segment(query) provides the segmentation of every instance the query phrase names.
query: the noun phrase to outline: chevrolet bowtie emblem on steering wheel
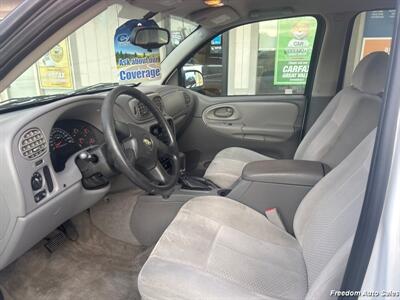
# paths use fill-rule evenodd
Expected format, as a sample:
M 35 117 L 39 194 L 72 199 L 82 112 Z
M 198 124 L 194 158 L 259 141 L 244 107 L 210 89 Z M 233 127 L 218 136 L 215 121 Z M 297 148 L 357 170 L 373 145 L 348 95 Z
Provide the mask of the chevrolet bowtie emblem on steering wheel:
M 143 143 L 148 149 L 152 150 L 153 144 L 152 140 L 148 138 L 143 138 Z

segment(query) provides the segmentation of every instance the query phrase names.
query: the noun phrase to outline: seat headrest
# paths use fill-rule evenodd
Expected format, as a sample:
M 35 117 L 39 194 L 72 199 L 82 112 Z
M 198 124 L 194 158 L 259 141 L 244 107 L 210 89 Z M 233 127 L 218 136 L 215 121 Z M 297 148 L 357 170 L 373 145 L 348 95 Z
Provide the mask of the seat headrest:
M 381 51 L 377 52 L 374 52 L 368 55 L 361 60 L 358 65 L 354 71 L 352 78 L 352 86 L 358 89 L 363 92 L 377 95 L 384 92 L 386 84 L 387 76 L 387 72 L 389 61 L 389 56 L 386 52 Z

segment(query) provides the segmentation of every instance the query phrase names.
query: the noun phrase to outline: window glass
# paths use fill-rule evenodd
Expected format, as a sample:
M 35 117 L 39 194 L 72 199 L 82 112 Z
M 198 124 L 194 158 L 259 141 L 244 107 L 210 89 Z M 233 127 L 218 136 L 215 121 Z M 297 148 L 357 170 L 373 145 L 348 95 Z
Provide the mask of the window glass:
M 211 96 L 286 94 L 304 94 L 317 27 L 317 20 L 313 17 L 299 17 L 259 22 L 238 27 L 214 38 L 189 59 L 183 68 L 183 78 L 185 86 Z
M 28 69 L 5 90 L 0 93 L 0 102 L 12 99 L 18 102 L 20 98 L 48 95 L 71 93 L 79 89 L 102 83 L 111 83 L 118 82 L 118 74 L 114 44 L 114 35 L 117 28 L 131 19 L 140 19 L 149 12 L 126 3 L 124 6 L 117 4 L 110 7 L 60 42 Z M 198 24 L 189 21 L 183 18 L 167 14 L 158 14 L 153 18 L 159 26 L 171 31 L 171 42 L 160 49 L 160 62 L 188 36 L 198 28 Z
M 352 73 L 360 60 L 370 53 L 378 51 L 383 51 L 390 53 L 393 32 L 395 21 L 395 10 L 378 10 L 376 11 L 372 11 L 360 13 L 356 18 L 353 29 L 347 62 L 346 73 L 345 75 L 344 86 L 350 85 Z

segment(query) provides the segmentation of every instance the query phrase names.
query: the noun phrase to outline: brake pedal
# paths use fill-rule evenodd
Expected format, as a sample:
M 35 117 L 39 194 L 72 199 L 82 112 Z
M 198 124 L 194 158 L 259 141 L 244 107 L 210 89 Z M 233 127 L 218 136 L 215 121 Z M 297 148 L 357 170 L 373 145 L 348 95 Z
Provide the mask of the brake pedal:
M 53 253 L 67 240 L 67 236 L 66 235 L 63 231 L 60 230 L 56 230 L 46 238 L 45 248 L 51 253 Z
M 68 239 L 72 241 L 76 241 L 79 237 L 79 234 L 75 226 L 70 219 L 60 226 L 60 228 L 64 233 Z

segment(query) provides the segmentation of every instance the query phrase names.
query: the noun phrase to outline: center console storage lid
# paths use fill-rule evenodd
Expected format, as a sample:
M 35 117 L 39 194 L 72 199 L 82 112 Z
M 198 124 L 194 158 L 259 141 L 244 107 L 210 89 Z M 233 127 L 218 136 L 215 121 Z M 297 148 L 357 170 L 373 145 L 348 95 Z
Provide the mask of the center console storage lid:
M 328 167 L 320 162 L 296 160 L 265 160 L 263 161 L 256 161 L 247 164 L 242 173 L 242 180 L 257 182 L 283 184 L 309 186 L 314 186 L 327 172 Z

